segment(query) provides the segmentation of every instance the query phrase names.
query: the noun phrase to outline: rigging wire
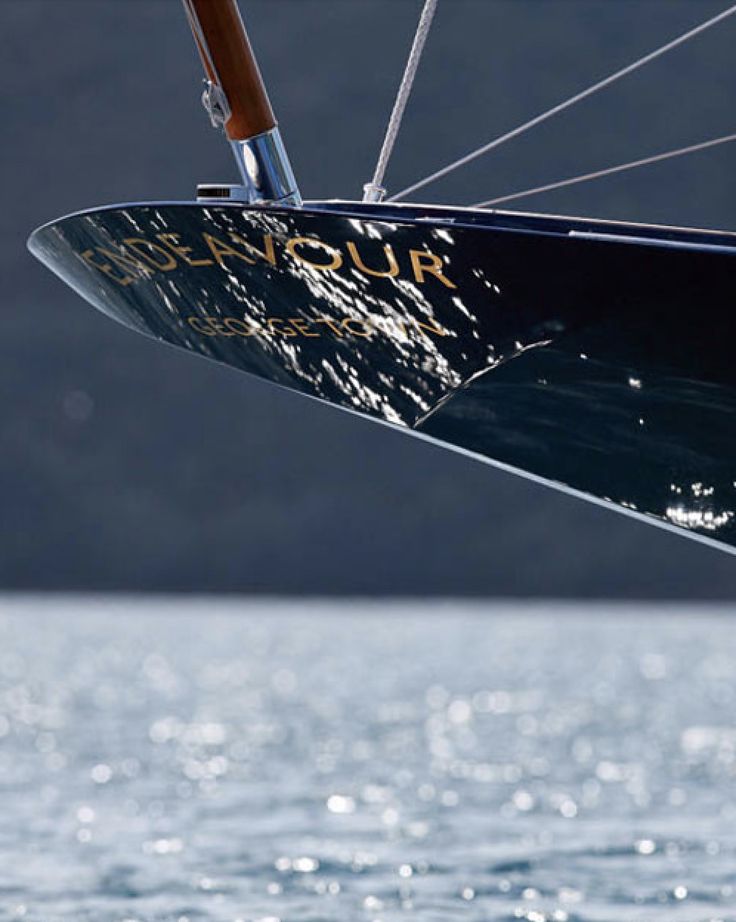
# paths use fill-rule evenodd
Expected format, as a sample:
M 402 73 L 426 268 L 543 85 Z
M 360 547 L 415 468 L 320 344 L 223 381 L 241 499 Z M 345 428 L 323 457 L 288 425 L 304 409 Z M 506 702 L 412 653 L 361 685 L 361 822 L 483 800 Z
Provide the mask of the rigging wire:
M 398 91 L 372 181 L 364 186 L 364 202 L 379 202 L 383 200 L 386 190 L 383 186 L 385 174 L 401 125 L 406 107 L 415 79 L 429 32 L 437 9 L 438 0 L 425 0 L 424 6 L 402 80 Z
M 664 45 L 552 108 L 546 111 L 461 158 L 404 189 L 388 199 L 392 202 L 397 201 L 458 169 L 513 138 L 517 137 L 539 124 L 608 86 L 707 30 L 736 12 L 735 4 Z
M 706 149 L 729 142 L 736 141 L 736 134 L 729 134 L 718 138 L 662 153 L 634 161 L 588 173 L 506 195 L 501 196 L 478 204 L 472 207 L 484 208 L 517 199 L 610 175 Z

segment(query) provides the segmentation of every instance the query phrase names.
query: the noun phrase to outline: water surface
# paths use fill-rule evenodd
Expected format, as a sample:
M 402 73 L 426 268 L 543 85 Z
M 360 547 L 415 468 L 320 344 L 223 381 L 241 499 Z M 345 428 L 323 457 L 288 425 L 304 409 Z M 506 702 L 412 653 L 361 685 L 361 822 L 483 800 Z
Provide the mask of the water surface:
M 223 602 L 210 599 L 186 602 L 141 600 L 6 600 L 0 604 L 0 920 L 99 922 L 310 922 L 440 922 L 525 919 L 531 922 L 736 920 L 736 631 L 726 611 L 636 607 Z

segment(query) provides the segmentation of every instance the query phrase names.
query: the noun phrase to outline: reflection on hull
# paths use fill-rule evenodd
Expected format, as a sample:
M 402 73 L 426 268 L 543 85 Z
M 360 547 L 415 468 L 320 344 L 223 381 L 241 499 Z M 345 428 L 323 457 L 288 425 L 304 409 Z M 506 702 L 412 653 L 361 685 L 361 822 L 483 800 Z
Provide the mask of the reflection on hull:
M 69 217 L 35 232 L 30 245 L 34 253 L 99 309 L 137 330 L 308 395 L 415 432 L 719 544 L 736 548 L 736 379 L 731 352 L 736 271 L 734 238 L 730 235 L 621 226 L 573 220 L 392 206 L 323 205 L 301 210 L 154 203 L 110 208 Z

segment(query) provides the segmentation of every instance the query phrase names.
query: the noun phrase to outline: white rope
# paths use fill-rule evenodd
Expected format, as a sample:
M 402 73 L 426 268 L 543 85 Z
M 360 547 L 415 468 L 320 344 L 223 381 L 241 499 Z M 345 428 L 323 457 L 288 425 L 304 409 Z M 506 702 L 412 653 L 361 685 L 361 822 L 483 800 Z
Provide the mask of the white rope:
M 424 48 L 438 4 L 438 0 L 426 0 L 420 19 L 402 81 L 400 85 L 372 182 L 364 186 L 364 202 L 381 202 L 387 192 L 383 186 L 385 174 L 401 125 L 406 107 L 418 69 Z
M 629 65 L 572 97 L 463 157 L 392 196 L 388 201 L 397 201 L 417 190 L 465 165 L 502 144 L 520 135 L 539 124 L 631 73 L 705 31 L 736 12 L 735 4 L 717 15 Z
M 498 197 L 476 205 L 474 207 L 483 208 L 533 195 L 539 193 L 565 187 L 647 165 L 706 149 L 736 140 L 736 133 L 655 155 L 642 159 L 611 167 L 518 192 Z

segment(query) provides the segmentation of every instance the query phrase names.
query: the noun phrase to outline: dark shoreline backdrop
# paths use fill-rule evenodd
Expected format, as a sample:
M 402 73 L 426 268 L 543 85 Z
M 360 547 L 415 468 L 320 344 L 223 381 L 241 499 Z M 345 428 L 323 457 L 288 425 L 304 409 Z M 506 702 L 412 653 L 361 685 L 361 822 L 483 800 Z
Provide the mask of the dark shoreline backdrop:
M 233 178 L 228 151 L 199 108 L 200 71 L 178 0 L 4 0 L 0 3 L 1 167 L 4 204 L 0 218 L 3 335 L 0 339 L 3 410 L 0 426 L 0 589 L 487 595 L 736 598 L 736 559 L 160 346 L 115 326 L 79 301 L 24 251 L 25 236 L 39 223 L 92 205 L 133 200 L 191 198 L 197 182 Z M 725 7 L 709 0 L 443 0 L 389 177 L 394 190 L 523 121 Z M 418 0 L 240 0 L 306 197 L 356 197 L 371 172 L 421 4 Z M 462 204 L 732 132 L 736 79 L 732 55 L 736 23 L 731 21 L 420 196 Z M 524 201 L 519 209 L 736 229 L 736 149 L 729 148 Z

